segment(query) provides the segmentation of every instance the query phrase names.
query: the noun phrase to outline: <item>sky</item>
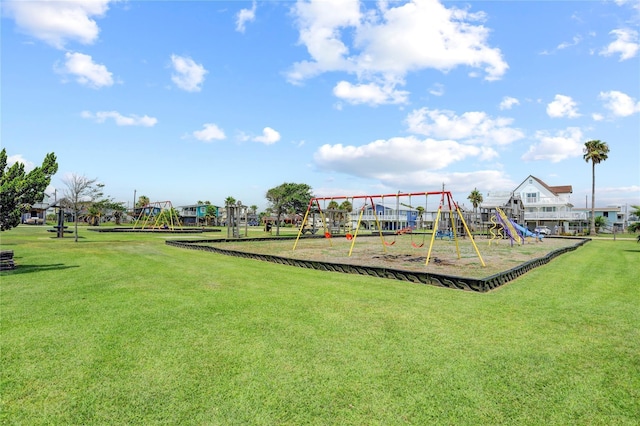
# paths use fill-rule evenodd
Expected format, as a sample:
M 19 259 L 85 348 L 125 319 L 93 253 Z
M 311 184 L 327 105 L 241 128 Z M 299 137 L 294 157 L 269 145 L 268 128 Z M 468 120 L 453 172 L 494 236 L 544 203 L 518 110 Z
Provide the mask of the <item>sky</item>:
M 56 154 L 60 166 L 48 190 L 60 194 L 69 175 L 83 175 L 103 183 L 106 194 L 130 207 L 136 195 L 178 206 L 204 201 L 221 206 L 229 195 L 249 206 L 267 207 L 266 191 L 285 182 L 308 183 L 317 197 L 436 191 L 446 188 L 460 205 L 470 207 L 469 192 L 512 191 L 531 174 L 551 186 L 573 185 L 572 201 L 576 207 L 591 206 L 591 165 L 583 159 L 584 142 L 597 138 L 610 146 L 609 158 L 596 166 L 596 206 L 640 205 L 640 1 L 363 1 L 339 0 L 283 1 L 115 1 L 107 0 L 1 1 L 0 142 L 12 162 L 21 161 L 29 168 L 40 165 L 48 151 Z

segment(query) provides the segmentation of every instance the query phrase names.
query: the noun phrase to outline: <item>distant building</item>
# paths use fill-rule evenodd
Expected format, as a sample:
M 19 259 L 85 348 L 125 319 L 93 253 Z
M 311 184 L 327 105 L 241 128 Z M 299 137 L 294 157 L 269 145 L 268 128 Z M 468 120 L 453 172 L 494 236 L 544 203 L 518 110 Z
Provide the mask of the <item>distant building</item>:
M 418 210 L 411 207 L 401 205 L 397 203 L 376 203 L 374 211 L 374 206 L 370 205 L 365 206 L 361 219 L 361 223 L 364 223 L 367 229 L 376 229 L 376 217 L 381 229 L 384 230 L 395 231 L 407 228 L 416 229 L 418 222 Z M 355 228 L 360 217 L 360 209 L 351 213 L 351 217 L 352 227 Z
M 483 201 L 480 205 L 481 222 L 487 226 L 491 220 L 491 216 L 495 216 L 498 208 L 504 211 L 507 217 L 524 226 L 526 224 L 525 217 L 525 208 L 522 199 L 519 194 L 513 192 L 497 191 L 491 191 L 486 194 L 486 196 L 483 196 Z
M 530 227 L 547 226 L 553 229 L 556 226 L 560 227 L 563 231 L 568 232 L 570 227 L 578 225 L 586 220 L 583 212 L 575 212 L 571 201 L 572 185 L 551 186 L 534 176 L 530 175 L 513 191 L 520 195 L 523 201 L 525 208 L 525 220 Z
M 619 232 L 624 230 L 626 226 L 626 215 L 620 206 L 608 206 L 606 207 L 596 207 L 594 210 L 594 214 L 596 218 L 600 216 L 605 217 L 605 227 L 604 231 L 614 231 Z M 578 213 L 585 217 L 585 227 L 590 224 L 591 216 L 591 208 L 573 208 L 574 212 Z
M 46 193 L 41 201 L 30 206 L 29 210 L 25 212 L 21 215 L 21 223 L 26 224 L 44 225 L 46 221 L 46 214 L 49 209 L 52 202 Z
M 180 218 L 182 222 L 185 226 L 197 226 L 207 224 L 207 213 L 209 206 L 215 207 L 215 217 L 211 219 L 213 219 L 214 224 L 217 224 L 217 220 L 219 216 L 220 210 L 218 206 L 207 204 L 196 204 L 192 205 L 181 206 L 177 208 L 180 213 Z
M 539 226 L 546 226 L 560 233 L 584 232 L 588 230 L 591 213 L 591 208 L 577 208 L 573 205 L 571 197 L 573 191 L 571 185 L 551 186 L 534 176 L 530 175 L 511 192 L 489 192 L 481 205 L 483 213 L 483 222 L 487 222 L 484 214 L 490 215 L 491 208 L 498 206 L 507 200 L 508 194 L 512 195 L 513 200 L 520 200 L 524 210 L 523 215 L 516 219 L 519 223 L 524 223 L 531 230 Z M 618 230 L 625 230 L 627 221 L 626 212 L 620 207 L 613 207 L 595 208 L 595 216 L 604 216 L 607 220 L 606 227 L 610 229 L 614 227 Z

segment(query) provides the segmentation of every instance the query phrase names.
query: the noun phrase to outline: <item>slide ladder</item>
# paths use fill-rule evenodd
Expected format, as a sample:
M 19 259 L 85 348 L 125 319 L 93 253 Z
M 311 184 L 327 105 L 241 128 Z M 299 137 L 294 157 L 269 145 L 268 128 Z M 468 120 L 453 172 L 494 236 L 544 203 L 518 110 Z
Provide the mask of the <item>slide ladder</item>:
M 503 226 L 511 239 L 519 244 L 524 244 L 524 239 L 521 235 L 516 229 L 506 215 L 502 209 L 496 208 L 500 220 Z

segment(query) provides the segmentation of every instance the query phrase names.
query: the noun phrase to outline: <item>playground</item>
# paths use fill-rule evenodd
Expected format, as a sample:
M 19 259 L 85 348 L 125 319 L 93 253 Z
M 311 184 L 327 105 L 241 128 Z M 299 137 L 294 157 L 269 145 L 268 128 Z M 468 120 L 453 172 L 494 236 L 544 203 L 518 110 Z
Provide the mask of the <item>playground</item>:
M 559 238 L 546 238 L 543 243 L 533 243 L 512 246 L 508 240 L 497 242 L 484 237 L 476 238 L 475 242 L 482 254 L 486 266 L 482 265 L 469 238 L 459 239 L 457 243 L 449 238 L 435 238 L 428 267 L 425 263 L 428 252 L 428 242 L 432 236 L 431 232 L 423 234 L 404 234 L 391 237 L 395 243 L 391 246 L 383 245 L 378 235 L 359 236 L 350 256 L 349 253 L 353 240 L 343 236 L 329 238 L 301 238 L 298 242 L 296 249 L 292 250 L 292 239 L 272 239 L 248 241 L 237 241 L 227 240 L 223 245 L 224 250 L 229 250 L 303 260 L 373 267 L 382 267 L 412 271 L 473 278 L 483 278 L 515 267 L 528 261 L 543 257 L 556 250 L 574 246 L 583 240 Z M 213 241 L 209 243 L 200 242 L 197 244 L 220 247 L 220 243 Z M 417 248 L 413 246 L 424 238 L 427 242 L 425 246 Z M 461 255 L 458 259 L 458 249 Z
M 354 272 L 353 266 L 375 268 L 377 276 L 389 276 L 383 270 L 398 271 L 389 275 L 407 280 L 406 272 L 420 273 L 424 277 L 420 282 L 431 282 L 424 274 L 435 274 L 445 277 L 481 279 L 505 272 L 542 258 L 551 258 L 564 250 L 579 246 L 585 241 L 558 238 L 545 240 L 521 226 L 502 209 L 498 209 L 490 218 L 491 224 L 490 233 L 476 241 L 478 236 L 472 232 L 473 225 L 480 226 L 477 215 L 463 213 L 449 191 L 442 191 L 313 198 L 309 201 L 304 217 L 297 227 L 295 241 L 276 239 L 242 241 L 228 238 L 220 251 L 237 255 L 241 253 L 272 261 L 284 258 L 307 262 L 319 262 L 330 265 L 340 265 L 336 269 L 345 272 Z M 209 246 L 213 250 L 220 248 L 220 241 L 202 241 L 195 243 L 201 248 Z M 430 198 L 433 205 L 429 209 Z M 288 262 L 297 265 L 301 262 Z

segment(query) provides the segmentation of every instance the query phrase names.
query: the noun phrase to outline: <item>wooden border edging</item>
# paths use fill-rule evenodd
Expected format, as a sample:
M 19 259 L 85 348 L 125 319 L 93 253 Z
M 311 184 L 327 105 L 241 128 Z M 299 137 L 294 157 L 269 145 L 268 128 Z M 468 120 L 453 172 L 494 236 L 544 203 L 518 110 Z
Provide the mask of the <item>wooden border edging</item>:
M 274 255 L 251 253 L 211 246 L 202 244 L 223 244 L 227 242 L 243 242 L 291 239 L 286 237 L 273 238 L 267 237 L 259 238 L 227 239 L 207 239 L 186 241 L 166 240 L 166 244 L 175 247 L 212 252 L 230 256 L 258 260 L 285 265 L 325 271 L 366 275 L 381 278 L 393 279 L 422 284 L 426 284 L 453 289 L 480 292 L 487 292 L 503 285 L 513 280 L 539 266 L 546 264 L 556 257 L 576 249 L 592 239 L 586 238 L 579 239 L 575 245 L 555 250 L 542 257 L 528 261 L 516 267 L 488 277 L 480 279 L 397 269 L 370 266 L 354 265 L 331 262 L 295 259 Z M 307 238 L 322 238 L 316 236 Z

